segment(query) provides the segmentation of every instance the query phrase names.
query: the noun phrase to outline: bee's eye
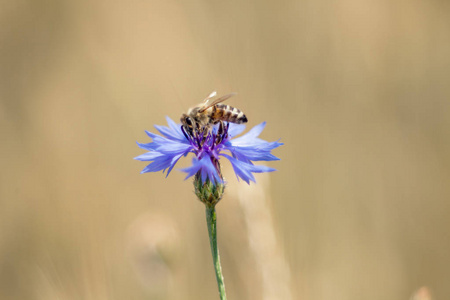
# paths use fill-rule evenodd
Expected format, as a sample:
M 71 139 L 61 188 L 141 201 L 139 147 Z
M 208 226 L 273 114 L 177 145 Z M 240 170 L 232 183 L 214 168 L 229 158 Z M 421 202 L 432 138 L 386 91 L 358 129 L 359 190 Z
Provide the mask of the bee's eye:
M 185 121 L 188 126 L 192 126 L 192 121 L 190 117 L 187 117 L 185 120 Z

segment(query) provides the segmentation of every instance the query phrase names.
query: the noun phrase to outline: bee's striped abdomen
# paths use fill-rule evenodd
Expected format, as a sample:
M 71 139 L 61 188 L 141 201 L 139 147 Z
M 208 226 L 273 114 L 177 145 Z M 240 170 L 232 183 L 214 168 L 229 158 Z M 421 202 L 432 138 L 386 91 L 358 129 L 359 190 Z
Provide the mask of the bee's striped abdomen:
M 215 121 L 225 121 L 238 124 L 246 123 L 247 119 L 244 113 L 239 109 L 228 105 L 222 104 L 218 104 L 214 106 L 212 118 Z

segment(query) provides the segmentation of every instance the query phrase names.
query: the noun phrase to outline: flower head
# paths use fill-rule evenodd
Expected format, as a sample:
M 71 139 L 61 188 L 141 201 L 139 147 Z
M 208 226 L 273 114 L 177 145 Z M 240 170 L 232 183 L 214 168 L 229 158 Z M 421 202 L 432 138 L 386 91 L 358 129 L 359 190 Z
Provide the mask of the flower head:
M 248 183 L 255 180 L 253 173 L 270 172 L 276 170 L 267 166 L 253 165 L 253 161 L 270 161 L 279 159 L 271 154 L 271 150 L 283 144 L 278 142 L 268 142 L 258 138 L 265 126 L 265 122 L 254 127 L 247 133 L 237 138 L 233 138 L 243 132 L 246 126 L 232 123 L 222 123 L 213 127 L 207 132 L 194 135 L 187 134 L 181 125 L 167 117 L 168 127 L 154 125 L 161 135 L 156 134 L 146 131 L 147 135 L 154 141 L 146 144 L 137 143 L 140 148 L 150 151 L 134 158 L 143 161 L 152 161 L 144 168 L 141 173 L 161 171 L 167 171 L 167 177 L 180 158 L 190 153 L 194 154 L 191 166 L 181 170 L 187 174 L 186 179 L 195 175 L 202 183 L 213 182 L 224 183 L 219 161 L 221 156 L 227 158 L 231 163 L 237 177 Z

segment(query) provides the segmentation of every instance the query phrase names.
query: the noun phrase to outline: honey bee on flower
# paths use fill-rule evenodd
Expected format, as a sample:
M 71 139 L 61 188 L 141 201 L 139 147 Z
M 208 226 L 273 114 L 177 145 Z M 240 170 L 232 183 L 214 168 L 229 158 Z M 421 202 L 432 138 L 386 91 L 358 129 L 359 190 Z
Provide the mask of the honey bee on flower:
M 244 131 L 247 118 L 241 110 L 221 103 L 235 94 L 229 94 L 218 99 L 209 104 L 207 103 L 217 94 L 213 92 L 206 98 L 204 103 L 190 109 L 187 114 L 183 114 L 181 118 L 181 124 L 177 124 L 167 116 L 168 127 L 154 125 L 161 135 L 156 134 L 146 131 L 147 135 L 154 141 L 146 144 L 137 143 L 140 148 L 149 151 L 134 159 L 152 162 L 144 168 L 141 173 L 167 171 L 167 176 L 181 157 L 185 156 L 190 153 L 194 154 L 192 165 L 182 170 L 187 173 L 187 178 L 195 175 L 200 178 L 202 182 L 210 181 L 224 183 L 219 161 L 220 157 L 225 157 L 230 161 L 237 177 L 248 183 L 255 180 L 253 173 L 270 172 L 276 170 L 266 166 L 252 164 L 256 161 L 267 161 L 280 160 L 270 152 L 281 145 L 278 141 L 268 142 L 258 137 L 265 127 L 265 122 L 255 126 L 249 132 L 239 137 L 235 138 Z
M 207 134 L 214 124 L 220 124 L 220 127 L 223 128 L 223 122 L 228 122 L 238 124 L 242 124 L 247 122 L 247 118 L 243 112 L 240 109 L 227 105 L 221 103 L 235 95 L 235 92 L 221 97 L 215 100 L 209 105 L 209 101 L 216 96 L 216 92 L 214 91 L 200 104 L 189 109 L 187 113 L 182 115 L 180 119 L 182 125 L 182 129 L 188 134 L 192 136 L 196 134 Z

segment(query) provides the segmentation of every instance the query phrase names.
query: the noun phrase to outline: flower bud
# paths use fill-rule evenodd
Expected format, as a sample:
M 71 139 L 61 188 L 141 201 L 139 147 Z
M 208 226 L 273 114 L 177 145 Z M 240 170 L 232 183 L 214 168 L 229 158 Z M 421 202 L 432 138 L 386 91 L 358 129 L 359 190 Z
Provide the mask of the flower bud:
M 204 203 L 204 204 L 208 206 L 213 207 L 220 201 L 224 193 L 225 183 L 214 180 L 212 182 L 208 177 L 203 183 L 200 173 L 197 173 L 194 180 L 195 193 L 200 201 Z

